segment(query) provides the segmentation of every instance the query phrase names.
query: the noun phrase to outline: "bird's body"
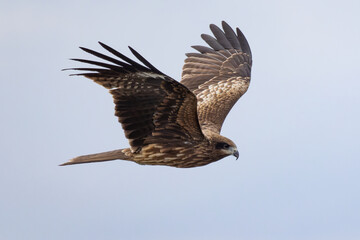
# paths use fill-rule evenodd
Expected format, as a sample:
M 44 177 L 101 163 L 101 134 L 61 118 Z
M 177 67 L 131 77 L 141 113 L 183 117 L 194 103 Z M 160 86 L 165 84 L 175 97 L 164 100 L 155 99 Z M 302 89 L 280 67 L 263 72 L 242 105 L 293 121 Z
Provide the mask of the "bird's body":
M 104 48 L 121 60 L 110 57 L 86 48 L 81 48 L 86 52 L 108 61 L 112 64 L 80 59 L 73 60 L 95 65 L 102 68 L 75 68 L 71 70 L 88 71 L 77 75 L 83 75 L 108 89 L 113 96 L 115 105 L 115 111 L 131 147 L 102 153 L 81 156 L 73 159 L 63 165 L 121 159 L 147 165 L 164 165 L 185 168 L 201 166 L 208 164 L 230 155 L 238 156 L 237 146 L 229 139 L 220 135 L 221 126 L 226 116 L 234 104 L 246 91 L 249 85 L 252 60 L 250 48 L 243 34 L 237 28 L 237 34 L 223 21 L 224 32 L 214 25 L 209 25 L 216 38 L 203 34 L 203 38 L 212 48 L 200 46 L 193 47 L 201 53 L 193 53 L 187 54 L 180 83 L 159 71 L 134 50 L 130 48 L 132 52 L 144 65 L 139 64 L 106 45 L 100 42 Z

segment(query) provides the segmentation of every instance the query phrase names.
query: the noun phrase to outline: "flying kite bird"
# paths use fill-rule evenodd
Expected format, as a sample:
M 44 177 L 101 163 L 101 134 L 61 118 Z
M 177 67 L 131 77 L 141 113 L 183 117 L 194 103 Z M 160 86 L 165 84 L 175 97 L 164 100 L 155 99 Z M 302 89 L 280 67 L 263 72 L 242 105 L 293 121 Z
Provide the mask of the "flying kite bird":
M 186 168 L 202 166 L 219 160 L 232 154 L 238 159 L 239 153 L 234 142 L 220 134 L 223 121 L 237 100 L 247 91 L 250 81 L 252 58 L 250 47 L 243 33 L 237 27 L 236 32 L 223 20 L 222 24 L 223 30 L 213 24 L 209 26 L 215 38 L 206 34 L 200 35 L 211 48 L 203 46 L 192 46 L 200 53 L 188 53 L 184 64 L 180 83 L 157 69 L 136 51 L 130 47 L 131 52 L 142 64 L 136 62 L 103 43 L 98 43 L 117 59 L 89 49 L 81 47 L 82 50 L 108 62 L 109 63 L 80 59 L 73 60 L 97 66 L 93 68 L 72 68 L 66 70 L 78 70 L 86 72 L 72 75 L 80 75 L 88 78 L 108 89 L 113 97 L 115 105 L 115 112 L 131 147 L 112 151 L 81 156 L 72 159 L 62 165 L 96 162 L 121 159 L 135 162 L 144 165 L 163 165 L 181 168 Z

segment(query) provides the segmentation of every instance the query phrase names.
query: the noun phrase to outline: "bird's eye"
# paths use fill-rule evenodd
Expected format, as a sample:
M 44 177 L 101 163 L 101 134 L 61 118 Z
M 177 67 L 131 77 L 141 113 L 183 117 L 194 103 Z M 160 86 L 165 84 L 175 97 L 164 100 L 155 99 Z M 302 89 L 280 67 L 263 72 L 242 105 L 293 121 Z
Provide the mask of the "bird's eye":
M 216 149 L 227 149 L 231 146 L 229 144 L 222 142 L 220 142 L 216 144 Z

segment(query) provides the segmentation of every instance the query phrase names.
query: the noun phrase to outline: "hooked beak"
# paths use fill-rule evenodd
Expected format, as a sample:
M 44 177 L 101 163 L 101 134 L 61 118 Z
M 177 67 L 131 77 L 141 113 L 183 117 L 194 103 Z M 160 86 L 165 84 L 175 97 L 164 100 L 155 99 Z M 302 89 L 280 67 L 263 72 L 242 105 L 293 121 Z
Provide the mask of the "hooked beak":
M 236 161 L 239 157 L 239 153 L 238 150 L 236 150 L 233 152 L 233 156 L 237 157 L 236 158 Z

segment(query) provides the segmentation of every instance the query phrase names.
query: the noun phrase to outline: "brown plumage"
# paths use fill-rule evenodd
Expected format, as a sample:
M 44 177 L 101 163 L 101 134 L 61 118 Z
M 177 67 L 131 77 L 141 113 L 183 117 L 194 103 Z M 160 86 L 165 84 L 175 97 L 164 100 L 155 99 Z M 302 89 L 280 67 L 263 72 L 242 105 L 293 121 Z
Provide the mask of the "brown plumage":
M 201 35 L 211 48 L 200 46 L 192 46 L 200 53 L 188 53 L 186 58 L 180 83 L 159 71 L 138 53 L 129 47 L 132 53 L 143 65 L 132 60 L 106 45 L 99 42 L 101 46 L 118 58 L 113 58 L 86 48 L 81 49 L 110 63 L 78 59 L 73 60 L 98 66 L 100 68 L 74 68 L 70 70 L 78 70 L 87 72 L 73 75 L 81 75 L 91 79 L 109 90 L 113 97 L 115 105 L 115 112 L 129 142 L 130 148 L 95 154 L 86 155 L 74 158 L 62 165 L 104 161 L 120 159 L 147 165 L 164 165 L 183 168 L 202 166 L 230 155 L 238 156 L 237 146 L 229 139 L 220 135 L 221 127 L 226 116 L 234 104 L 246 91 L 250 82 L 250 74 L 252 61 L 250 48 L 246 39 L 237 27 L 236 34 L 228 24 L 222 21 L 223 30 L 212 24 L 209 26 L 215 37 L 205 34 Z

